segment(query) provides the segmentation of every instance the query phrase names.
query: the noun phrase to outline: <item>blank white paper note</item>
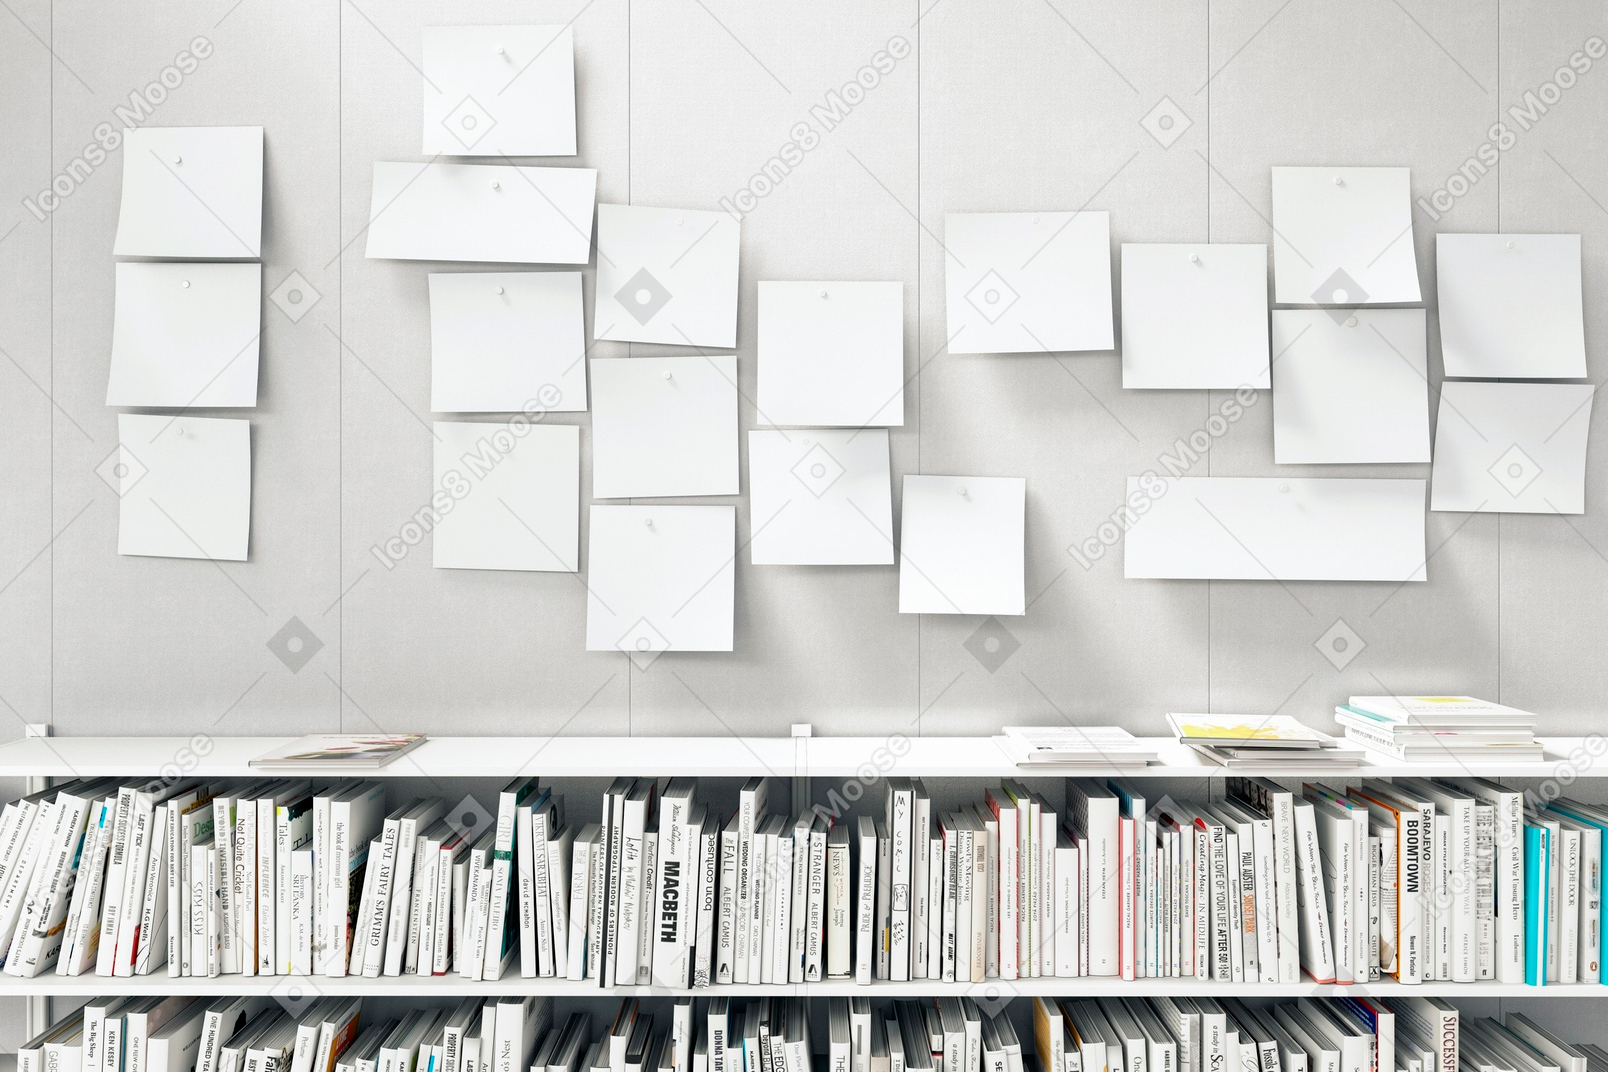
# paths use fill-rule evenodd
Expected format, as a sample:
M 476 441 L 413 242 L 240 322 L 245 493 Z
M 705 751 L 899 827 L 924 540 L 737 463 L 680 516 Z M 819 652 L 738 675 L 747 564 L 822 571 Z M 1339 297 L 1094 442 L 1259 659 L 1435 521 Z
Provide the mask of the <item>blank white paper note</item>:
M 1126 578 L 1391 581 L 1426 580 L 1424 481 L 1411 479 L 1180 478 L 1151 481 L 1128 478 L 1128 502 L 1149 502 L 1125 534 L 1124 570 Z
M 903 484 L 900 559 L 900 613 L 1021 615 L 1025 610 L 1025 478 L 906 475 Z
M 118 414 L 119 452 L 102 466 L 101 475 L 120 490 L 118 554 L 128 555 L 244 561 L 248 554 L 251 500 L 251 449 L 249 420 Z
M 1595 392 L 1593 385 L 1467 382 L 1443 381 L 1436 430 L 1431 506 L 1432 510 L 1507 513 L 1584 514 L 1588 435 Z
M 758 286 L 758 415 L 760 422 L 777 425 L 869 427 L 903 425 L 904 349 L 903 283 L 893 282 L 760 282 Z
M 433 411 L 444 412 L 584 411 L 587 407 L 587 375 L 581 274 L 577 272 L 517 272 L 509 273 L 432 273 L 429 277 Z
M 1273 209 L 1275 302 L 1348 306 L 1421 301 L 1412 230 L 1409 169 L 1400 167 L 1273 167 L 1271 176 Z
M 1576 234 L 1438 234 L 1436 243 L 1438 311 L 1445 376 L 1459 378 L 1567 379 L 1587 377 L 1584 346 L 1580 236 Z
M 592 223 L 597 173 L 591 169 L 448 163 L 439 161 L 423 163 L 375 162 L 366 256 L 379 259 L 584 264 L 590 259 Z
M 948 352 L 955 354 L 1110 350 L 1114 345 L 1108 212 L 1099 211 L 1072 212 L 948 214 L 945 219 L 944 250 Z
M 894 560 L 889 439 L 886 429 L 749 430 L 750 554 L 753 565 L 824 565 L 891 564 Z
M 1268 388 L 1269 384 L 1267 273 L 1267 246 L 1256 244 L 1122 244 L 1121 277 L 1123 387 L 1128 388 L 1191 389 Z
M 733 647 L 735 539 L 735 509 L 729 506 L 595 505 L 591 508 L 588 565 L 587 651 L 626 651 L 640 667 L 664 651 L 731 651 Z
M 736 357 L 726 356 L 604 359 L 592 360 L 593 400 L 593 495 L 597 498 L 734 495 L 739 493 Z
M 261 264 L 254 263 L 190 262 L 119 262 L 115 267 L 116 285 L 111 363 L 106 402 L 112 406 L 199 408 L 251 407 L 257 404 L 259 345 L 261 329 Z
M 433 565 L 437 568 L 572 572 L 578 570 L 580 471 L 579 428 L 573 425 L 531 424 L 518 435 L 504 422 L 435 422 L 433 497 L 444 492 L 452 505 L 440 514 L 433 530 Z
M 595 339 L 659 343 L 732 349 L 736 344 L 740 224 L 727 213 L 621 205 L 599 205 L 597 276 L 593 333 Z
M 576 154 L 575 86 L 572 30 L 568 25 L 428 26 L 422 30 L 423 154 L 458 156 L 567 156 Z
M 123 186 L 113 255 L 202 259 L 250 259 L 260 257 L 264 170 L 264 132 L 262 127 L 146 127 L 123 130 Z

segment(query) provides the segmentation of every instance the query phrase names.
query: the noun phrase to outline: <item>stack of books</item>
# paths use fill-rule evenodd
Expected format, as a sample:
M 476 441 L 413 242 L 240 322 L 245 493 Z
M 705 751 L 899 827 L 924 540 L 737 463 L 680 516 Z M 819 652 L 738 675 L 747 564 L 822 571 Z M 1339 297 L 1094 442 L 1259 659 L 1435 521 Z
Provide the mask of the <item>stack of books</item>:
M 1007 727 L 994 740 L 1009 759 L 1019 767 L 1027 769 L 1082 768 L 1105 769 L 1145 766 L 1159 761 L 1159 754 L 1151 744 L 1134 736 L 1125 729 L 1111 726 Z
M 1343 726 L 1347 740 L 1405 762 L 1479 759 L 1540 760 L 1544 749 L 1534 738 L 1536 715 L 1526 711 L 1467 696 L 1353 696 L 1347 704 L 1336 707 L 1335 718 Z
M 1179 741 L 1212 762 L 1231 769 L 1277 769 L 1307 771 L 1355 766 L 1363 757 L 1362 749 L 1346 745 L 1287 716 L 1259 716 L 1236 714 L 1171 714 L 1167 718 Z

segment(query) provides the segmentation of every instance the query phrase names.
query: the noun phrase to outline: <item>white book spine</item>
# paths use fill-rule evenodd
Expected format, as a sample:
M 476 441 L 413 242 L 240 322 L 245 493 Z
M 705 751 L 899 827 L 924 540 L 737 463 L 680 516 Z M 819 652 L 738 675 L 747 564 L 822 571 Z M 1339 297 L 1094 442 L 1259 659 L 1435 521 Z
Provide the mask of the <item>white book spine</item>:
M 382 824 L 378 854 L 370 852 L 369 873 L 373 878 L 372 895 L 362 919 L 360 948 L 353 953 L 351 973 L 375 979 L 383 972 L 385 958 L 402 821 L 400 817 L 389 817 Z
M 1026 889 L 1027 877 L 1022 871 L 1021 849 L 1026 840 L 1017 833 L 1021 815 L 1010 800 L 995 800 L 992 805 L 999 822 L 998 887 L 999 891 L 998 936 L 999 977 L 1004 980 L 1014 980 L 1020 977 L 1022 945 L 1026 922 L 1021 910 L 1022 897 Z
M 238 974 L 237 951 L 234 922 L 236 910 L 235 895 L 232 881 L 235 843 L 234 831 L 236 802 L 234 797 L 216 797 L 213 804 L 214 818 L 215 846 L 217 850 L 220 875 L 229 877 L 229 881 L 223 881 L 220 889 L 221 899 L 219 904 L 220 970 L 223 974 Z
M 237 803 L 237 820 L 234 855 L 233 886 L 237 908 L 235 937 L 237 945 L 237 966 L 241 974 L 251 976 L 257 973 L 257 892 L 256 877 L 257 855 L 257 808 L 255 800 L 243 800 Z
M 137 791 L 134 787 L 125 786 L 120 789 L 114 823 L 96 964 L 96 975 L 112 975 L 115 962 L 116 941 L 125 886 L 124 878 L 127 871 L 134 801 Z M 0 917 L 0 937 L 4 934 L 4 920 Z M 13 873 L 8 879 L 8 888 L 15 877 Z M 0 912 L 3 912 L 3 900 L 0 900 Z
M 720 894 L 721 886 L 719 872 L 722 836 L 715 814 L 707 815 L 706 825 L 701 835 L 699 892 L 694 970 L 694 986 L 708 987 L 714 979 L 715 963 L 715 938 L 719 930 Z
M 877 882 L 876 866 L 877 852 L 877 840 L 874 833 L 868 834 L 862 829 L 858 842 L 858 878 L 856 884 L 856 934 L 854 946 L 856 984 L 866 985 L 871 982 L 875 926 L 874 921 L 875 894 Z
M 1062 978 L 1076 977 L 1078 973 L 1078 943 L 1079 869 L 1076 846 L 1069 844 L 1056 848 L 1054 856 L 1055 898 L 1055 976 Z
M 911 945 L 910 938 L 911 884 L 913 873 L 912 825 L 914 800 L 912 791 L 907 783 L 890 791 L 890 862 L 891 866 L 890 887 L 891 906 L 890 927 L 890 974 L 893 981 L 909 981 L 911 977 Z
M 274 884 L 277 872 L 277 843 L 276 802 L 273 797 L 266 796 L 258 801 L 257 816 L 256 900 L 257 910 L 257 973 L 265 975 L 275 974 L 277 908 Z
M 414 908 L 413 874 L 419 850 L 417 823 L 403 817 L 398 823 L 393 871 L 389 884 L 389 904 L 381 970 L 385 976 L 400 976 L 407 955 Z M 370 971 L 365 962 L 365 975 Z
M 818 824 L 811 829 L 808 841 L 809 855 L 806 864 L 806 900 L 804 981 L 819 982 L 824 977 L 826 933 L 827 870 L 827 832 Z M 924 921 L 919 925 L 915 922 L 915 912 L 912 924 L 912 967 L 920 966 L 921 977 L 925 977 L 925 954 Z M 925 875 L 922 867 L 921 882 L 914 884 L 913 896 L 918 907 L 925 904 Z M 917 862 L 925 859 L 927 838 L 918 835 L 914 849 Z M 914 828 L 919 831 L 920 823 Z
M 587 934 L 593 861 L 592 856 L 593 842 L 576 839 L 573 850 L 573 865 L 569 892 L 570 906 L 568 934 L 568 965 L 565 977 L 572 981 L 584 981 L 587 970 Z

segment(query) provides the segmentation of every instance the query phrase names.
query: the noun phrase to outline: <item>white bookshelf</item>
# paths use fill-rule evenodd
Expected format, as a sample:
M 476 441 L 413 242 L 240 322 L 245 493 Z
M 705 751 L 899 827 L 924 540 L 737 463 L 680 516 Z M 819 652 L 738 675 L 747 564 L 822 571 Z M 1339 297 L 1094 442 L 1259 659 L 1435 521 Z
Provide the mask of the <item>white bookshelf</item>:
M 1174 978 L 1149 978 L 1124 981 L 1116 977 L 992 979 L 979 983 L 946 983 L 923 980 L 904 982 L 877 981 L 863 986 L 847 979 L 797 984 L 716 985 L 690 991 L 648 986 L 599 987 L 596 983 L 520 977 L 515 971 L 494 982 L 470 982 L 455 976 L 428 978 L 405 976 L 379 978 L 221 975 L 213 978 L 170 977 L 160 972 L 149 976 L 109 977 L 88 974 L 70 978 L 47 974 L 29 981 L 0 976 L 0 996 L 89 997 L 99 995 L 232 995 L 271 994 L 294 998 L 301 994 L 428 998 L 459 998 L 470 995 L 539 994 L 560 997 L 663 997 L 690 993 L 698 997 L 745 998 L 775 996 L 902 998 L 954 995 L 990 1000 L 1039 995 L 1062 997 L 1184 995 L 1269 997 L 1431 995 L 1460 1000 L 1530 996 L 1604 997 L 1608 988 L 1598 984 L 1551 985 L 1543 988 L 1520 984 L 1428 982 L 1405 987 L 1392 981 L 1347 985 L 1234 983 Z
M 1263 769 L 1246 771 L 1223 769 L 1170 738 L 1144 739 L 1160 753 L 1161 762 L 1144 768 L 1026 769 L 1012 764 L 991 737 L 721 737 L 434 737 L 387 767 L 350 777 L 643 777 L 742 777 L 755 776 L 877 779 L 885 776 L 990 778 L 1061 777 L 1070 775 L 1210 779 L 1249 773 L 1274 778 L 1446 777 L 1477 776 L 1510 779 L 1547 778 L 1566 765 L 1575 777 L 1608 776 L 1608 756 L 1589 754 L 1583 738 L 1540 738 L 1547 755 L 1540 762 L 1460 761 L 1404 763 L 1369 757 L 1361 765 L 1327 771 Z M 198 754 L 193 737 L 35 737 L 0 745 L 0 776 L 39 778 L 182 775 L 213 777 L 257 777 L 249 761 L 296 739 L 288 737 L 205 737 L 205 754 Z
M 991 737 L 575 737 L 435 737 L 383 769 L 361 773 L 315 772 L 330 777 L 507 779 L 530 774 L 546 779 L 636 777 L 861 779 L 869 796 L 880 792 L 879 780 L 891 776 L 982 779 L 1105 776 L 1210 780 L 1246 773 L 1281 779 L 1357 780 L 1363 777 L 1487 776 L 1514 782 L 1548 778 L 1567 768 L 1574 777 L 1608 777 L 1608 760 L 1588 749 L 1585 738 L 1544 738 L 1541 762 L 1401 763 L 1379 758 L 1330 771 L 1226 770 L 1167 737 L 1147 739 L 1163 761 L 1142 769 L 1023 769 L 1011 762 Z M 801 984 L 722 985 L 691 991 L 698 996 L 868 996 L 878 998 L 952 995 L 991 999 L 1038 995 L 1060 996 L 1228 994 L 1267 997 L 1415 994 L 1467 999 L 1536 996 L 1608 997 L 1608 989 L 1595 983 L 1533 987 L 1521 984 L 1430 982 L 1404 987 L 1392 980 L 1352 985 L 1200 982 L 1192 978 L 1047 978 L 954 983 L 929 980 L 859 984 L 850 979 Z M 600 987 L 594 982 L 520 977 L 516 970 L 497 982 L 470 982 L 454 974 L 438 977 L 168 976 L 164 971 L 136 977 L 60 976 L 51 971 L 30 980 L 0 975 L 0 997 L 84 999 L 94 995 L 294 995 L 299 992 L 447 999 L 474 994 L 543 994 L 568 997 L 667 996 L 688 991 L 648 986 Z M 257 777 L 249 761 L 292 742 L 292 737 L 149 737 L 29 737 L 0 746 L 0 776 L 39 781 L 75 777 Z

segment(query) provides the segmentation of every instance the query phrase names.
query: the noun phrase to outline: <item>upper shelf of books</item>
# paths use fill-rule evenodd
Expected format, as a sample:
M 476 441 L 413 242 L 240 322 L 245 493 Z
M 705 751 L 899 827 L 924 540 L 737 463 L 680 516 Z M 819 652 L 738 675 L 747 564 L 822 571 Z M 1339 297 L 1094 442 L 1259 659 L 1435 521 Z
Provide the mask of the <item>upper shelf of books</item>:
M 1542 760 L 1486 759 L 1448 755 L 1438 759 L 1400 761 L 1369 751 L 1355 765 L 1225 768 L 1172 737 L 1136 738 L 1136 742 L 1159 759 L 1147 766 L 1021 764 L 992 737 L 893 737 L 432 737 L 386 766 L 361 772 L 363 777 L 672 777 L 742 777 L 755 776 L 877 779 L 884 776 L 943 777 L 1101 776 L 1199 778 L 1252 774 L 1275 778 L 1444 777 L 1547 778 L 1567 769 L 1570 777 L 1608 776 L 1608 757 L 1597 740 L 1575 737 L 1537 738 L 1545 750 Z M 69 737 L 25 738 L 0 746 L 0 776 L 57 778 L 182 774 L 213 777 L 260 776 L 250 761 L 292 743 L 290 737 L 197 737 Z

